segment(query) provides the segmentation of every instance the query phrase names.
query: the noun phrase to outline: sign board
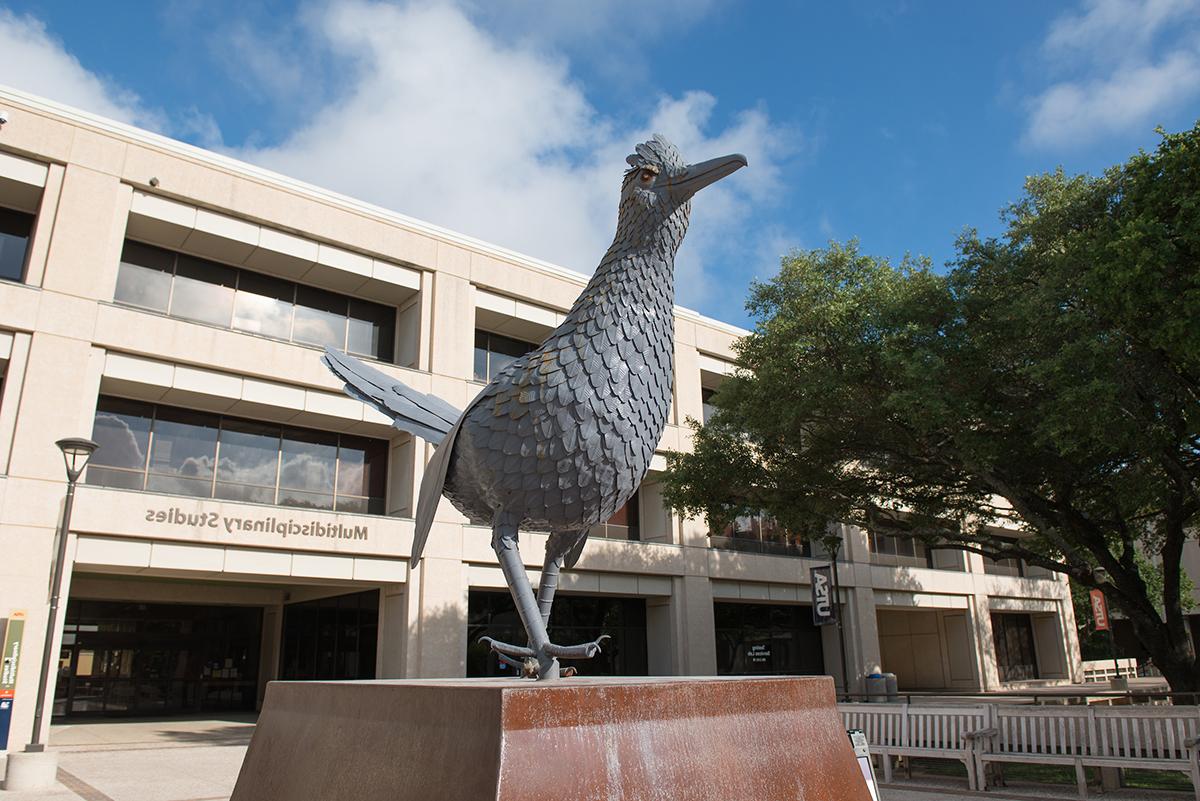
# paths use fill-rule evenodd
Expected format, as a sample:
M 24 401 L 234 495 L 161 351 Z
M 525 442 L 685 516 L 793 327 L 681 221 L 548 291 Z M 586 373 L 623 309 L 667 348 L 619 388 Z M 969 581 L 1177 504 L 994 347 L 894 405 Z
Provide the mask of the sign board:
M 810 568 L 810 576 L 813 602 L 812 609 L 813 622 L 817 627 L 837 623 L 837 607 L 833 595 L 832 566 Z
M 0 725 L 0 750 L 7 750 L 9 733 L 12 717 L 18 667 L 23 643 L 23 635 L 26 613 L 22 610 L 13 612 L 9 618 L 3 641 L 3 650 L 0 654 Z
M 1109 616 L 1105 597 L 1103 592 L 1098 589 L 1092 589 L 1089 594 L 1095 629 L 1098 631 L 1106 631 L 1110 629 Z
M 858 765 L 869 790 L 873 801 L 881 801 L 870 757 L 869 744 L 863 731 L 859 729 L 851 729 L 846 731 L 850 739 Z

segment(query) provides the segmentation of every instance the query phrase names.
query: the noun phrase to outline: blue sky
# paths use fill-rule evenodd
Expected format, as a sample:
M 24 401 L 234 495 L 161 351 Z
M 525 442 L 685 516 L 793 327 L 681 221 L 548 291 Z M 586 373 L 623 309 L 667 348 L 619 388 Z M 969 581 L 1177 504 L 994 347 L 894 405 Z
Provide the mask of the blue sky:
M 857 236 L 866 252 L 897 259 L 909 251 L 945 263 L 964 225 L 996 234 L 999 208 L 1019 198 L 1024 176 L 1062 166 L 1070 172 L 1097 172 L 1158 141 L 1153 128 L 1189 129 L 1200 112 L 1200 0 L 1087 0 L 1061 3 L 739 2 L 732 0 L 509 0 L 442 2 L 241 2 L 186 0 L 158 3 L 0 2 L 1 83 L 220 151 L 316 184 L 588 273 L 611 237 L 623 157 L 648 132 L 662 131 L 693 161 L 742 150 L 751 166 L 697 197 L 691 232 L 678 261 L 678 302 L 730 322 L 747 324 L 742 305 L 750 279 L 770 277 L 784 251 Z

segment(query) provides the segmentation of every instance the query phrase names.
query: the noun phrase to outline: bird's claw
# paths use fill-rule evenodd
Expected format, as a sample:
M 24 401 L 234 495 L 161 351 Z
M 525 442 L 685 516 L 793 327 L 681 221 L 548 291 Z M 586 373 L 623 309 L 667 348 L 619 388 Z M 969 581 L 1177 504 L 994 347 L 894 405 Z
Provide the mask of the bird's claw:
M 491 650 L 502 656 L 512 657 L 515 660 L 523 660 L 536 657 L 535 651 L 527 647 L 517 646 L 501 642 L 490 637 L 484 636 L 479 638 L 478 642 L 487 644 Z M 519 666 L 522 662 L 509 662 L 509 664 Z
M 550 656 L 561 659 L 588 659 L 592 658 L 601 651 L 601 643 L 606 639 L 610 639 L 609 635 L 603 634 L 592 642 L 571 646 L 560 646 L 549 642 L 545 647 L 545 653 Z
M 611 637 L 604 633 L 594 641 L 572 646 L 562 646 L 547 642 L 543 649 L 545 656 L 560 659 L 590 659 L 600 652 L 603 641 Z M 477 641 L 486 644 L 495 652 L 501 660 L 510 666 L 520 668 L 525 664 L 525 660 L 537 658 L 537 653 L 529 647 L 517 646 L 502 642 L 490 637 L 484 636 Z

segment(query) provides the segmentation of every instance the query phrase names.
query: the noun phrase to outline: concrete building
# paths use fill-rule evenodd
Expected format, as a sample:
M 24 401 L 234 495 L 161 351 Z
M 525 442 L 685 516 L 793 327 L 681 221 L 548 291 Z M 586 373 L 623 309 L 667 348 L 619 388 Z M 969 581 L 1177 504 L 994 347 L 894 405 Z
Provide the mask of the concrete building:
M 413 501 L 430 448 L 389 427 L 388 420 L 346 396 L 318 358 L 324 344 L 347 348 L 416 387 L 463 407 L 497 367 L 556 326 L 586 281 L 581 275 L 173 141 L 15 92 L 0 97 L 8 121 L 0 130 L 0 617 L 27 613 L 8 748 L 21 748 L 32 723 L 55 535 L 66 487 L 57 438 L 89 435 L 101 444 L 78 489 L 65 563 L 65 618 L 53 652 L 59 655 L 56 715 L 143 715 L 255 708 L 269 679 L 454 676 L 494 673 L 499 666 L 475 641 L 483 632 L 505 637 L 517 622 L 484 528 L 469 526 L 444 502 L 422 562 L 410 570 Z M 664 508 L 656 475 L 666 450 L 688 448 L 686 417 L 703 417 L 707 394 L 729 373 L 739 329 L 678 308 L 674 412 L 651 473 L 633 502 L 596 531 L 578 568 L 564 575 L 555 620 L 563 642 L 610 632 L 615 639 L 587 672 L 687 674 L 842 671 L 836 630 L 811 624 L 809 568 L 825 563 L 752 518 L 712 537 L 702 521 L 680 519 Z M 1068 587 L 1062 580 L 959 553 L 930 555 L 914 544 L 847 527 L 840 574 L 851 690 L 877 669 L 894 670 L 905 688 L 995 689 L 1021 682 L 1079 680 L 1078 649 Z M 541 565 L 541 537 L 529 534 L 524 552 L 532 571 Z

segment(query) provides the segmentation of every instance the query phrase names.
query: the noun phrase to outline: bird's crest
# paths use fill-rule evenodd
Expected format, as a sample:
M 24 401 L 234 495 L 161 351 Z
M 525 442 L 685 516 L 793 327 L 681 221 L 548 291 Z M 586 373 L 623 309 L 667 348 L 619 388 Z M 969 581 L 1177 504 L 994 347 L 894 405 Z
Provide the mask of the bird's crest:
M 670 173 L 682 170 L 687 166 L 685 162 L 675 146 L 660 134 L 654 134 L 652 138 L 636 146 L 635 153 L 629 155 L 626 159 L 631 171 L 650 168 L 656 172 L 664 169 Z

